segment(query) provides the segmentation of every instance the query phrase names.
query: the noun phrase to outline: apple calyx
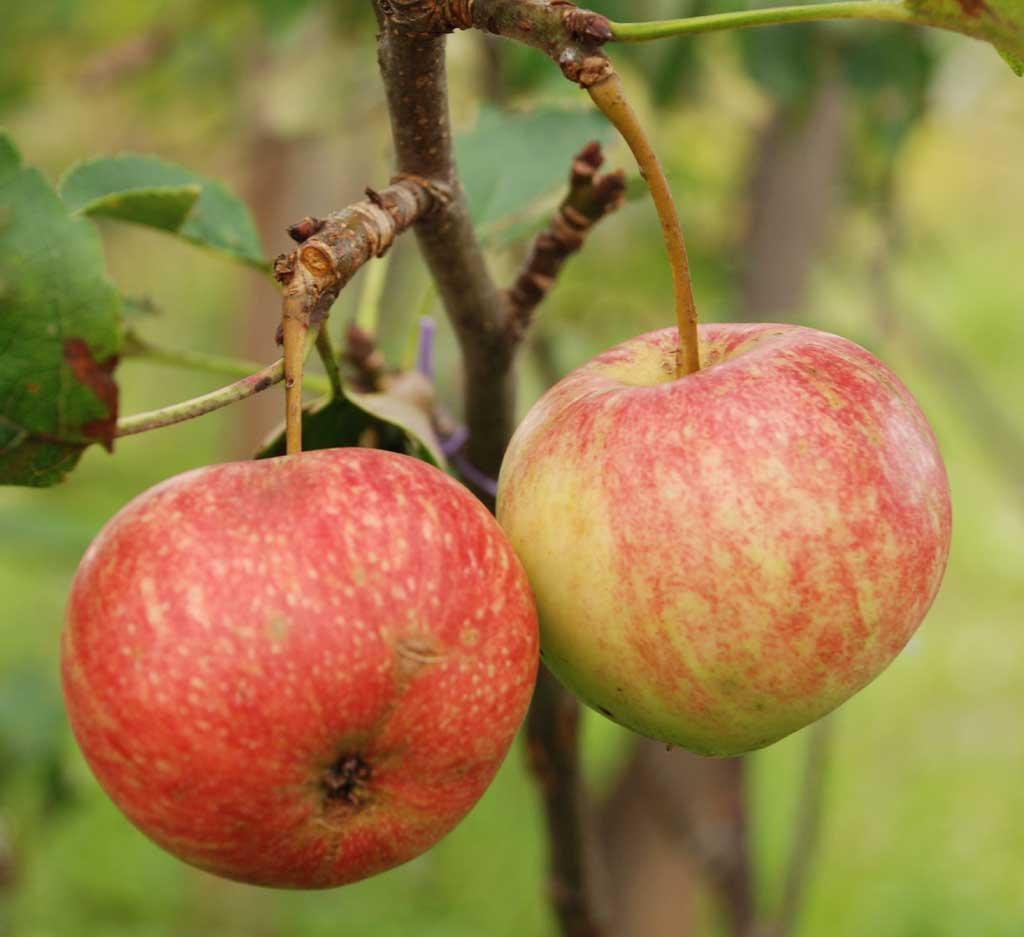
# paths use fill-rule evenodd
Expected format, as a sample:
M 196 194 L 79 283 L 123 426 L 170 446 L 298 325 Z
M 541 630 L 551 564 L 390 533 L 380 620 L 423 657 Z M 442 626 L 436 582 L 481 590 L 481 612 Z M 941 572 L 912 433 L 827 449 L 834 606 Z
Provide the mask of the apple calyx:
M 361 756 L 353 754 L 345 754 L 329 767 L 322 780 L 322 785 L 327 802 L 341 801 L 355 807 L 365 803 L 369 795 L 368 785 L 373 775 L 372 765 L 363 760 Z

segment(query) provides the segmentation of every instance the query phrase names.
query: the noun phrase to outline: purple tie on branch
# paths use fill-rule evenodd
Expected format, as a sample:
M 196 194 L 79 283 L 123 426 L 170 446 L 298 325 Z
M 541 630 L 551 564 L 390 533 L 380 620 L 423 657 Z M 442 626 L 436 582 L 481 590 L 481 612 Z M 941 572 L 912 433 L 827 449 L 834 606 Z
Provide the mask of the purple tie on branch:
M 460 425 L 449 435 L 441 441 L 441 447 L 443 452 L 451 461 L 461 476 L 479 489 L 493 498 L 497 496 L 497 482 L 492 478 L 476 468 L 462 451 L 469 438 L 469 433 L 466 427 Z
M 461 476 L 481 491 L 493 498 L 497 497 L 497 484 L 496 480 L 487 475 L 473 465 L 465 455 L 460 452 L 456 452 L 451 459 Z
M 492 497 L 496 497 L 497 489 L 496 481 L 475 467 L 462 452 L 469 437 L 469 429 L 460 425 L 449 435 L 441 440 L 441 447 L 445 456 L 449 458 L 462 477 L 480 490 Z M 435 320 L 430 317 L 422 317 L 419 321 L 419 331 L 417 349 L 417 372 L 432 383 L 435 375 L 435 356 L 436 326 Z
M 435 372 L 435 351 L 436 323 L 432 317 L 422 317 L 419 322 L 419 332 L 417 358 L 417 371 L 428 380 L 433 381 Z
M 449 435 L 442 440 L 441 444 L 442 452 L 448 457 L 453 457 L 461 450 L 468 440 L 469 434 L 465 426 L 460 425 Z

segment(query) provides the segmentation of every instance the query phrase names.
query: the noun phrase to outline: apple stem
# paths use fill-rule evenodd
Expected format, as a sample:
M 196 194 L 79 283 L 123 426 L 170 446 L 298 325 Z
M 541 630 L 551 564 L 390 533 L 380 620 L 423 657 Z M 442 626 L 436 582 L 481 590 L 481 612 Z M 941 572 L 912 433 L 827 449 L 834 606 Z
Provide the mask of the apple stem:
M 698 320 L 685 244 L 674 200 L 664 171 L 647 134 L 629 102 L 618 74 L 613 69 L 608 75 L 587 89 L 596 105 L 616 128 L 628 145 L 649 188 L 660 222 L 673 276 L 676 316 L 680 343 L 677 358 L 676 373 L 679 378 L 699 370 L 700 363 L 697 324 Z

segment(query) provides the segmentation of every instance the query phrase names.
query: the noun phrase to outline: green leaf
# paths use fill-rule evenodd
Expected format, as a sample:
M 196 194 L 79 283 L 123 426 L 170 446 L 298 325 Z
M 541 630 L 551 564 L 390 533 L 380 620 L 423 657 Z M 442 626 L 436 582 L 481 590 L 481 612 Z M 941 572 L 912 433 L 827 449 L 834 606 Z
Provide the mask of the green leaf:
M 850 153 L 850 171 L 866 180 L 876 180 L 867 188 L 875 190 L 880 180 L 887 178 L 893 161 L 924 113 L 937 59 L 930 37 L 922 30 L 904 31 L 879 28 L 852 40 L 840 50 L 848 85 L 853 93 L 855 107 L 851 108 L 858 129 L 853 143 L 860 151 Z
M 86 446 L 81 445 L 51 442 L 34 438 L 26 432 L 20 431 L 10 436 L 6 445 L 0 447 L 0 484 L 21 485 L 35 487 L 47 487 L 62 481 L 77 465 Z M 0 436 L 9 431 L 7 426 L 0 429 Z
M 16 169 L 20 163 L 20 157 L 18 152 L 14 145 L 13 140 L 4 132 L 0 132 L 0 174 Z
M 316 5 L 316 0 L 291 0 L 287 3 L 282 3 L 278 0 L 249 0 L 257 11 L 269 29 L 270 35 L 277 36 L 282 30 L 286 30 Z M 367 8 L 367 13 L 373 12 Z
M 573 158 L 589 142 L 596 139 L 605 142 L 612 138 L 614 132 L 597 110 L 574 111 L 552 108 L 542 108 L 527 113 L 513 114 L 491 108 L 483 108 L 473 130 L 456 140 L 456 154 L 474 221 L 479 226 L 490 225 L 507 216 L 522 213 L 534 202 L 566 186 Z
M 1015 74 L 1024 78 L 1024 57 L 1020 57 L 1002 49 L 996 49 L 999 53 L 1009 65 Z
M 66 173 L 60 184 L 61 196 L 72 211 L 139 224 L 176 234 L 199 246 L 223 252 L 236 259 L 265 269 L 269 268 L 254 223 L 246 206 L 221 183 L 209 180 L 187 169 L 152 156 L 127 154 L 113 157 L 101 157 L 77 164 Z
M 768 93 L 790 108 L 808 107 L 821 81 L 822 69 L 825 59 L 824 48 L 820 40 L 820 27 L 814 24 L 800 24 L 777 29 L 739 31 L 736 35 L 740 50 L 742 63 L 748 75 Z
M 703 77 L 702 70 L 702 61 L 699 56 L 700 44 L 683 42 L 672 48 L 669 44 L 664 44 L 659 55 L 651 55 L 644 59 L 653 103 L 661 108 L 678 106 L 681 93 L 691 98 L 696 97 L 696 92 Z M 646 51 L 636 47 L 636 52 Z
M 418 395 L 432 393 L 424 379 L 413 373 L 399 378 L 406 386 L 397 392 L 362 394 L 347 389 L 343 397 L 326 397 L 307 406 L 303 413 L 303 449 L 310 450 L 357 446 L 367 446 L 410 455 L 445 469 L 446 462 L 425 409 L 414 401 Z M 283 424 L 271 434 L 256 454 L 256 458 L 269 458 L 286 454 Z
M 932 26 L 952 30 L 992 43 L 1016 71 L 1024 58 L 1024 0 L 907 0 L 907 6 L 917 21 Z
M 372 421 L 346 397 L 335 398 L 328 396 L 305 406 L 303 412 L 303 450 L 315 450 L 354 446 L 358 446 L 362 435 L 370 426 Z M 283 422 L 269 434 L 255 454 L 256 459 L 272 458 L 282 456 L 286 453 L 285 428 Z
M 348 391 L 349 399 L 365 413 L 376 418 L 379 424 L 399 430 L 404 438 L 404 452 L 443 468 L 447 465 L 426 411 L 415 403 L 395 393 L 360 394 Z
M 120 345 L 120 299 L 105 272 L 102 245 L 94 227 L 82 218 L 73 218 L 38 170 L 23 166 L 11 139 L 0 132 L 0 483 L 42 486 L 57 483 L 73 468 L 85 446 L 97 442 L 111 448 L 117 417 L 118 390 L 112 375 Z
M 7 767 L 24 768 L 53 760 L 59 757 L 63 744 L 64 716 L 59 688 L 47 672 L 23 669 L 5 674 L 0 686 L 0 776 Z

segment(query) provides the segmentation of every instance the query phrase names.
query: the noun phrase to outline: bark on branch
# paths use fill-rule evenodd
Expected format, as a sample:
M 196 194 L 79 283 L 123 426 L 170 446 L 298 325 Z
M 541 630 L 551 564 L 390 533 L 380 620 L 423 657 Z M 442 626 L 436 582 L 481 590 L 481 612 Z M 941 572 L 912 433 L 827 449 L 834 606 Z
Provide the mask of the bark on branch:
M 367 199 L 320 219 L 308 217 L 289 228 L 289 234 L 300 244 L 293 252 L 279 256 L 275 262 L 275 276 L 283 284 L 285 317 L 299 324 L 303 338 L 297 350 L 299 372 L 294 380 L 294 393 L 301 407 L 302 364 L 321 325 L 341 290 L 365 262 L 386 252 L 397 235 L 447 202 L 450 196 L 445 186 L 414 177 L 401 177 L 382 191 L 367 189 Z M 121 419 L 117 424 L 116 436 L 133 435 L 195 418 L 255 395 L 289 377 L 289 363 L 283 358 L 216 391 L 171 406 Z
M 466 453 L 470 466 L 495 478 L 513 428 L 514 383 L 511 371 L 520 333 L 510 328 L 514 313 L 508 297 L 497 289 L 484 261 L 461 190 L 452 153 L 444 56 L 444 32 L 474 26 L 524 40 L 556 55 L 565 73 L 576 77 L 605 74 L 607 61 L 590 39 L 579 40 L 569 33 L 570 25 L 580 26 L 570 4 L 524 0 L 374 0 L 381 33 L 378 46 L 399 169 L 447 185 L 452 199 L 416 225 L 419 242 L 461 346 L 464 369 L 464 413 L 469 435 Z M 547 812 L 552 872 L 552 896 L 564 937 L 600 937 L 601 930 L 594 920 L 588 884 L 576 732 L 579 704 L 542 668 L 528 720 L 530 757 L 541 781 Z M 493 508 L 493 498 L 478 487 L 477 494 Z
M 391 185 L 379 191 L 367 189 L 367 198 L 323 219 L 308 217 L 288 228 L 289 235 L 300 245 L 294 250 L 275 259 L 274 274 L 283 286 L 286 300 L 295 299 L 291 313 L 310 327 L 323 321 L 340 292 L 362 266 L 372 258 L 383 256 L 399 234 L 450 201 L 450 193 L 445 185 L 410 175 L 396 177 Z
M 474 28 L 521 42 L 538 49 L 555 61 L 568 79 L 587 87 L 605 77 L 611 68 L 600 47 L 613 38 L 610 22 L 605 16 L 578 7 L 567 0 L 377 0 L 377 7 L 387 19 L 393 32 L 412 38 L 432 38 L 459 29 Z
M 378 50 L 386 90 L 399 169 L 447 187 L 452 198 L 415 226 L 419 243 L 461 347 L 464 372 L 464 415 L 469 433 L 467 456 L 475 468 L 495 478 L 513 428 L 514 385 L 512 380 L 513 346 L 507 339 L 508 308 L 487 267 L 477 239 L 455 167 L 448 110 L 444 36 L 410 33 L 395 23 L 388 11 L 416 3 L 399 4 L 396 0 L 375 0 L 381 31 Z M 485 492 L 476 492 L 489 502 Z
M 373 256 L 381 256 L 388 250 L 397 234 L 449 197 L 447 186 L 408 174 L 380 193 L 367 188 L 367 199 L 323 220 L 309 217 L 289 228 L 289 233 L 301 245 L 295 252 L 276 258 L 274 275 L 283 284 L 281 338 L 284 349 L 286 416 L 286 450 L 289 455 L 302 452 L 302 391 L 305 339 L 311 327 L 316 329 L 328 313 L 338 294 L 359 267 Z M 333 358 L 324 362 L 330 368 L 334 368 Z
M 537 236 L 508 296 L 511 309 L 510 327 L 515 341 L 521 340 L 531 323 L 533 311 L 549 292 L 562 268 L 571 256 L 581 249 L 591 229 L 595 224 L 622 204 L 626 186 L 625 173 L 621 170 L 606 174 L 597 173 L 604 161 L 600 144 L 593 141 L 577 155 L 572 166 L 569 191 L 548 227 Z
M 549 897 L 563 937 L 605 937 L 604 914 L 599 908 L 595 885 L 595 853 L 578 753 L 579 746 L 578 727 L 581 706 L 575 696 L 561 685 L 547 669 L 542 666 L 526 723 L 526 740 L 529 763 L 543 797 L 548 828 L 549 874 Z

